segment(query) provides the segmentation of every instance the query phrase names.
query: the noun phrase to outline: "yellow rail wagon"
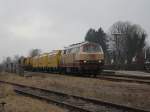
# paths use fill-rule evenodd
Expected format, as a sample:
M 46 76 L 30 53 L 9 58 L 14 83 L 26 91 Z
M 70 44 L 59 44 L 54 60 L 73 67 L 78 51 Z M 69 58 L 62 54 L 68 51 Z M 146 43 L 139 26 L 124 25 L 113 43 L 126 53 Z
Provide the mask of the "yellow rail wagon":
M 24 58 L 24 66 L 27 70 L 31 70 L 32 66 L 32 58 L 31 57 L 28 57 Z
M 29 66 L 29 58 L 28 56 L 25 60 L 25 66 Z
M 60 58 L 61 54 L 61 50 L 55 50 L 51 52 L 48 54 L 48 64 L 47 69 L 50 71 L 58 71 L 59 69 Z
M 32 58 L 32 68 L 33 70 L 37 70 L 39 67 L 39 56 L 36 56 Z
M 39 55 L 38 60 L 38 65 L 39 69 L 45 71 L 47 69 L 48 65 L 48 53 L 44 53 L 44 54 Z
M 26 58 L 25 57 L 21 57 L 18 61 L 19 66 L 20 66 L 24 68 L 25 68 L 26 64 L 25 66 Z

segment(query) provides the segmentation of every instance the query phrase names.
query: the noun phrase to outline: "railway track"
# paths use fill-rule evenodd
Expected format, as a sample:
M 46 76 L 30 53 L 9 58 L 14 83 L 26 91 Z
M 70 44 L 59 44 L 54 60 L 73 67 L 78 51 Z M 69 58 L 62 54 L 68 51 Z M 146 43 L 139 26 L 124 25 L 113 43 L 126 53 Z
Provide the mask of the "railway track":
M 98 74 L 97 78 L 111 81 L 124 82 L 137 83 L 141 84 L 145 84 L 150 85 L 150 77 L 135 76 L 127 75 L 120 75 L 113 73 L 112 74 L 110 73 L 107 74 L 106 72 L 105 74 L 99 75 Z
M 104 71 L 101 73 L 107 76 L 112 76 L 121 77 L 132 78 L 137 79 L 150 80 L 150 75 L 148 76 L 144 76 L 140 75 L 142 76 L 136 75 L 132 75 L 119 73 L 115 74 L 117 73 L 114 71 Z
M 124 75 L 119 75 L 114 73 L 116 72 L 111 71 L 109 72 L 103 72 L 102 74 L 98 75 L 96 76 L 98 77 L 92 77 L 92 78 L 106 80 L 118 82 L 127 82 L 132 83 L 145 84 L 150 85 L 150 77 L 142 76 L 138 76 Z M 81 76 L 74 74 L 70 74 L 70 76 L 74 76 L 81 77 L 82 76 L 83 77 L 84 76 L 84 78 L 91 78 L 90 76 L 85 75 L 79 75 Z M 29 75 L 26 76 L 28 77 L 33 76 L 31 74 Z M 26 70 L 26 73 L 32 73 L 32 72 L 27 72 Z M 48 74 L 49 76 L 49 73 L 42 73 L 44 74 Z M 37 73 L 37 74 L 40 72 L 34 72 L 33 73 Z
M 0 83 L 4 83 L 7 84 L 12 85 L 14 86 L 14 90 L 18 93 L 22 95 L 26 95 L 31 97 L 38 98 L 38 99 L 53 103 L 62 107 L 69 110 L 69 111 L 74 112 L 150 112 L 148 111 L 139 109 L 131 107 L 128 107 L 123 105 L 119 105 L 107 102 L 101 101 L 95 99 L 91 99 L 83 97 L 77 96 L 72 95 L 58 92 L 35 87 L 23 85 L 22 84 L 18 84 L 10 82 L 0 81 Z

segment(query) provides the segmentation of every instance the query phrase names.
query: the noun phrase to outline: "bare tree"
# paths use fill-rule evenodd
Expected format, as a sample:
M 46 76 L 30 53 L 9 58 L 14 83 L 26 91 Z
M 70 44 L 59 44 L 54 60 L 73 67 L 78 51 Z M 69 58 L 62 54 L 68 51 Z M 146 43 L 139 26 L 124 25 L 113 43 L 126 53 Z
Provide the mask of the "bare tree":
M 19 55 L 15 55 L 13 60 L 16 62 L 19 62 L 17 61 L 21 58 L 20 57 Z
M 7 57 L 3 62 L 3 66 L 5 70 L 6 71 L 10 72 L 12 67 L 12 61 L 11 57 Z
M 3 67 L 1 63 L 0 66 L 0 74 L 3 70 Z
M 31 50 L 29 55 L 31 56 L 29 57 L 33 57 L 38 55 L 42 52 L 41 51 L 40 49 L 33 49 Z
M 7 57 L 6 59 L 6 63 L 10 63 L 12 61 L 11 57 Z
M 132 61 L 133 57 L 134 57 L 140 53 L 143 49 L 145 45 L 145 39 L 147 36 L 145 31 L 138 25 L 129 23 L 130 22 L 119 22 L 121 21 L 117 22 L 111 26 L 110 31 L 112 35 L 114 45 L 113 46 L 114 55 L 114 59 L 116 63 L 117 64 L 121 64 L 127 61 L 127 62 L 129 65 Z

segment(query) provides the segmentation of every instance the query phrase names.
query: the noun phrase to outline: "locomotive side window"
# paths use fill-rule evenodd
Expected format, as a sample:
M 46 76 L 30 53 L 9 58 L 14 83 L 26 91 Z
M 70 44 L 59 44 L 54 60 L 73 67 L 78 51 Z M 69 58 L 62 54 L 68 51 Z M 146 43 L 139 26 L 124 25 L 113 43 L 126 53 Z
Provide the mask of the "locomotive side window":
M 80 47 L 76 47 L 72 48 L 69 49 L 65 50 L 64 49 L 64 54 L 77 53 L 80 51 Z
M 80 51 L 80 47 L 77 47 L 76 49 L 76 53 L 78 53 Z
M 71 53 L 77 53 L 81 50 L 80 49 L 79 47 L 74 47 L 76 48 L 72 48 Z

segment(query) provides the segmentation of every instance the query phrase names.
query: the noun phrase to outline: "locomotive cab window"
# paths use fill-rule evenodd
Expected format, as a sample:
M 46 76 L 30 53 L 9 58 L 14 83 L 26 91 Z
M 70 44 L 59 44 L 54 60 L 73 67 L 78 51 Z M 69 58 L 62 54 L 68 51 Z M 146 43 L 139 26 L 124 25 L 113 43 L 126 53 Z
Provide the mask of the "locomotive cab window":
M 86 44 L 84 45 L 83 46 L 83 52 L 93 53 L 96 52 L 102 52 L 102 50 L 100 46 L 96 44 Z

